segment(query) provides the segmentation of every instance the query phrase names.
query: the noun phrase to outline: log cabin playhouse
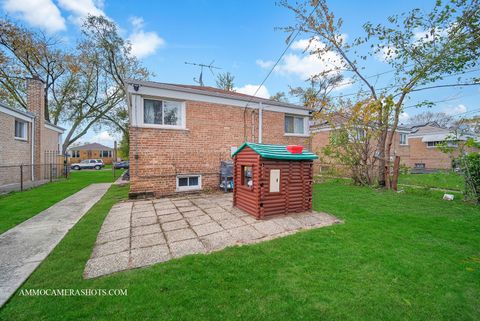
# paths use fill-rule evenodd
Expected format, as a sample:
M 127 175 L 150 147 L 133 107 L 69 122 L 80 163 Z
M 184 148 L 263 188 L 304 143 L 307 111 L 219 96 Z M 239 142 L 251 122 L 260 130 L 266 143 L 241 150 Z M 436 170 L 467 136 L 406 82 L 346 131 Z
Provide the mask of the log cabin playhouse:
M 246 142 L 233 154 L 234 162 L 234 178 L 233 205 L 260 219 L 273 215 L 304 212 L 312 210 L 313 160 L 319 158 L 314 154 L 305 150 L 300 146 L 294 146 L 259 144 Z

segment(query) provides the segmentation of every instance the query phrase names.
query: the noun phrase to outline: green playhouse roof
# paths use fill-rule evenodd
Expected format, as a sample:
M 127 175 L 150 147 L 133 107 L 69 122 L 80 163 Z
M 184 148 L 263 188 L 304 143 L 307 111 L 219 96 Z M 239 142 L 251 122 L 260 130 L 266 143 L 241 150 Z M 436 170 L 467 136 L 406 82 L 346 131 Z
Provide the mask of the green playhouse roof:
M 244 147 L 248 146 L 262 157 L 269 159 L 292 160 L 309 160 L 318 159 L 318 156 L 304 149 L 301 154 L 297 154 L 291 153 L 287 150 L 287 146 L 285 145 L 262 144 L 252 143 L 246 142 L 235 151 L 232 155 L 233 157 L 240 152 Z

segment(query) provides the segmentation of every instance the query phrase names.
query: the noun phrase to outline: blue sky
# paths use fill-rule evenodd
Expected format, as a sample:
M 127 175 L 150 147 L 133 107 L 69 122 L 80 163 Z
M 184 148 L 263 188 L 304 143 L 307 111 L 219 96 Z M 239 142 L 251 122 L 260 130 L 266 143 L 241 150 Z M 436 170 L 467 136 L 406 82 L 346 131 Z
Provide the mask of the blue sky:
M 287 34 L 274 28 L 294 24 L 293 15 L 287 9 L 275 5 L 275 1 L 231 0 L 141 1 L 49 0 L 4 0 L 1 5 L 7 15 L 32 28 L 38 28 L 62 38 L 68 44 L 73 44 L 78 34 L 79 22 L 87 13 L 104 14 L 118 24 L 124 37 L 130 39 L 135 53 L 155 75 L 154 80 L 164 82 L 193 84 L 193 78 L 198 76 L 199 71 L 195 66 L 184 65 L 185 61 L 208 64 L 215 59 L 215 65 L 234 74 L 237 91 L 252 93 L 262 81 L 268 72 L 271 62 L 276 60 L 284 49 Z M 337 17 L 342 17 L 344 21 L 343 31 L 349 40 L 361 35 L 361 26 L 365 21 L 384 22 L 388 15 L 402 12 L 418 6 L 427 10 L 432 6 L 434 1 L 329 1 Z M 272 95 L 279 91 L 288 91 L 288 86 L 305 86 L 304 81 L 312 71 L 323 68 L 321 62 L 301 52 L 302 41 L 308 37 L 300 34 L 284 58 L 258 93 L 263 96 Z M 409 106 L 425 99 L 431 99 L 435 101 L 448 100 L 437 104 L 432 110 L 443 111 L 459 117 L 463 115 L 472 116 L 480 106 L 478 100 L 480 89 L 475 86 L 470 88 L 439 89 L 412 95 L 405 105 Z M 379 59 L 371 58 L 365 64 L 368 76 L 390 70 L 389 66 Z M 112 135 L 101 129 L 99 132 L 91 132 L 82 140 L 91 142 L 95 140 L 112 146 Z M 377 79 L 377 87 L 383 87 L 391 78 L 393 74 L 386 74 Z M 338 89 L 334 95 L 355 93 L 355 85 Z M 209 71 L 204 71 L 205 84 L 215 86 L 214 78 Z M 416 108 L 406 108 L 403 120 L 423 110 Z

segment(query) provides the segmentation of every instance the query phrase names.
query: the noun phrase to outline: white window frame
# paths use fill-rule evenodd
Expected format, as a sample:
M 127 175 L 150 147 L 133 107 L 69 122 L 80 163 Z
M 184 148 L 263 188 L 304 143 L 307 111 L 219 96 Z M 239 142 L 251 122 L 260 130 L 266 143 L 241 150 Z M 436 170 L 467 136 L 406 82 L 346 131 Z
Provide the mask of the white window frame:
M 283 123 L 284 135 L 287 136 L 307 137 L 309 136 L 309 124 L 308 117 L 300 115 L 291 114 L 285 113 L 284 115 L 284 125 Z M 304 132 L 302 133 L 289 133 L 285 132 L 285 125 L 286 119 L 285 119 L 287 116 L 290 117 L 299 118 L 303 118 L 303 126 Z M 295 125 L 295 120 L 294 122 L 294 127 Z
M 141 127 L 149 128 L 168 129 L 175 129 L 186 130 L 186 105 L 184 101 L 181 101 L 169 99 L 164 99 L 160 97 L 150 97 L 146 96 L 141 98 L 141 107 L 139 111 L 139 116 Z M 165 102 L 180 103 L 181 107 L 180 125 L 170 125 L 156 124 L 144 123 L 144 116 L 145 100 L 152 100 Z M 162 113 L 163 116 L 163 110 Z M 163 102 L 162 105 L 163 107 Z
M 442 143 L 442 141 L 434 141 L 430 142 L 426 142 L 426 147 L 430 149 L 436 148 L 439 143 Z M 434 146 L 429 146 L 429 143 L 435 143 Z
M 176 190 L 177 192 L 190 191 L 201 190 L 202 188 L 202 177 L 201 175 L 193 174 L 186 174 L 184 175 L 177 175 L 176 178 Z M 189 178 L 192 177 L 197 177 L 198 179 L 198 185 L 192 186 L 179 186 L 179 179 L 182 178 Z
M 399 145 L 405 146 L 408 145 L 408 134 L 406 133 L 399 133 Z M 403 134 L 405 138 L 405 142 L 403 144 L 402 141 L 402 136 Z
M 59 134 L 58 137 L 58 151 L 57 151 L 60 156 L 62 155 L 62 134 Z
M 28 139 L 28 122 L 15 118 L 14 127 L 14 138 L 18 140 L 27 141 Z M 24 124 L 23 125 L 23 135 L 19 137 L 20 136 L 16 136 L 16 122 Z

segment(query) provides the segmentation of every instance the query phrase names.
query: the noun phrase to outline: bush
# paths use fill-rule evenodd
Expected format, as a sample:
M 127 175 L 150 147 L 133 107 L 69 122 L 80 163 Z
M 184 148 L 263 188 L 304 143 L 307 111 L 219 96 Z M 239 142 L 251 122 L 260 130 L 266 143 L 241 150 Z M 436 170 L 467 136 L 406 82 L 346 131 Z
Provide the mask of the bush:
M 478 204 L 480 201 L 480 153 L 472 153 L 463 157 L 462 167 L 463 173 L 464 171 L 466 196 L 469 199 L 473 200 Z

